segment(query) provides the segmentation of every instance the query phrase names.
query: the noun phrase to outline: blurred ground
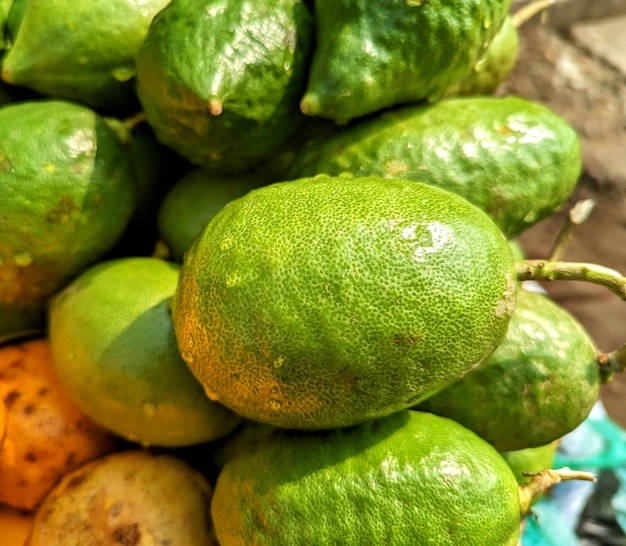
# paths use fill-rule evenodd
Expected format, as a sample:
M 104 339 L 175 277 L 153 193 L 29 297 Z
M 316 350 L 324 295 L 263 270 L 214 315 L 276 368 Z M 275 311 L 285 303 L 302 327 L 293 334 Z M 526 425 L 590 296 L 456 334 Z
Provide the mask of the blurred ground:
M 521 44 L 519 58 L 515 69 L 500 90 L 498 94 L 513 94 L 543 103 L 568 120 L 579 133 L 582 145 L 584 173 L 570 204 L 584 198 L 593 198 L 596 205 L 588 221 L 579 227 L 562 259 L 597 263 L 616 269 L 626 276 L 626 0 L 600 0 L 590 1 L 570 0 L 554 6 L 545 16 L 536 16 L 520 29 Z M 544 285 L 549 293 L 572 312 L 586 326 L 601 350 L 610 351 L 626 343 L 626 303 L 604 288 L 580 282 L 557 282 Z M 568 205 L 560 212 L 538 224 L 522 236 L 521 241 L 529 258 L 546 258 L 567 213 Z M 626 427 L 626 372 L 617 376 L 612 383 L 603 388 L 602 398 L 609 415 Z

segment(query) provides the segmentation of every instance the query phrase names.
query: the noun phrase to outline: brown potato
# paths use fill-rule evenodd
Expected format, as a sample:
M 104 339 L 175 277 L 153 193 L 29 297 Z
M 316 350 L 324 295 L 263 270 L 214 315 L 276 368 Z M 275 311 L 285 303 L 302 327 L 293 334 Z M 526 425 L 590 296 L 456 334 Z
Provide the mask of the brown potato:
M 45 499 L 37 513 L 33 527 L 25 546 L 66 546 L 70 544 L 84 546 L 157 546 L 163 545 L 190 546 L 215 546 L 210 516 L 211 487 L 205 477 L 187 463 L 171 455 L 156 455 L 147 451 L 131 450 L 106 456 L 66 475 Z
M 86 462 L 113 451 L 116 443 L 112 434 L 95 424 L 82 413 L 67 396 L 60 383 L 53 368 L 47 339 L 35 339 L 0 347 L 0 397 L 2 409 L 0 413 L 0 434 L 4 429 L 4 442 L 0 442 L 0 502 L 18 508 L 30 510 L 35 509 L 47 493 L 63 475 Z

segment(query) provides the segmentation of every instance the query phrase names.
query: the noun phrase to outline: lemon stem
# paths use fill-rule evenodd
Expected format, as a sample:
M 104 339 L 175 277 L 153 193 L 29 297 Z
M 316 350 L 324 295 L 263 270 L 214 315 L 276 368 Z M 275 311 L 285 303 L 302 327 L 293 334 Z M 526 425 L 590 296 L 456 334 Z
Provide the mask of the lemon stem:
M 568 216 L 564 225 L 559 232 L 555 242 L 549 254 L 549 261 L 556 261 L 561 259 L 569 243 L 576 228 L 587 220 L 595 206 L 595 201 L 591 199 L 586 199 L 577 202 L 570 210 Z
M 613 378 L 614 374 L 624 371 L 626 368 L 626 344 L 615 350 L 607 353 L 605 352 L 598 352 L 597 359 L 600 369 L 600 376 L 602 383 L 609 383 Z
M 140 111 L 132 116 L 127 118 L 123 120 L 123 124 L 125 125 L 129 132 L 131 132 L 139 125 L 146 121 L 146 117 L 144 112 Z
M 523 485 L 519 486 L 520 504 L 521 515 L 525 515 L 529 511 L 532 501 L 551 487 L 563 481 L 575 480 L 596 481 L 595 475 L 589 472 L 579 471 L 574 471 L 567 467 L 557 469 L 549 469 L 536 473 L 523 473 L 531 478 L 529 482 Z
M 519 281 L 533 280 L 538 281 L 544 281 L 563 280 L 588 282 L 603 286 L 622 299 L 626 301 L 626 278 L 617 271 L 607 267 L 591 263 L 569 262 L 537 259 L 533 260 L 521 260 L 516 262 L 517 277 Z
M 544 11 L 552 5 L 556 3 L 557 0 L 536 0 L 531 2 L 518 10 L 512 15 L 512 22 L 515 29 L 520 27 L 538 13 Z

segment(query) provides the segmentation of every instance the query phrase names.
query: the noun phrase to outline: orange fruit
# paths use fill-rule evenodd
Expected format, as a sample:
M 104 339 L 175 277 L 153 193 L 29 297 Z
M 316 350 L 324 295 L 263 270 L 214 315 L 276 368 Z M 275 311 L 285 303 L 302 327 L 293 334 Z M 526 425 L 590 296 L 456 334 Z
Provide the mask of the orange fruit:
M 0 415 L 0 439 L 4 436 L 4 442 L 0 442 L 0 502 L 17 508 L 31 510 L 37 507 L 44 497 L 61 477 L 86 462 L 111 452 L 116 446 L 113 436 L 86 416 L 69 397 L 62 386 L 53 367 L 48 340 L 41 338 L 3 346 L 0 350 L 0 401 L 0 406 L 6 409 L 3 428 Z

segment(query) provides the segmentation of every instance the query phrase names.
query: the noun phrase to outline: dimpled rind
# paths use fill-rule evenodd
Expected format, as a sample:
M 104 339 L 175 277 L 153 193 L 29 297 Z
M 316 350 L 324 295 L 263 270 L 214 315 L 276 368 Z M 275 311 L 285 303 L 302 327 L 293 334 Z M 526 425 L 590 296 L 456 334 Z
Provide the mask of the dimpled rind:
M 577 133 L 565 120 L 542 105 L 517 97 L 470 97 L 444 100 L 432 105 L 406 106 L 354 124 L 331 135 L 311 138 L 294 161 L 288 174 L 289 179 L 325 174 L 334 176 L 344 173 L 360 176 L 377 176 L 415 180 L 437 186 L 462 196 L 489 214 L 508 238 L 514 237 L 558 209 L 574 190 L 582 168 L 580 145 Z
M 504 82 L 516 63 L 519 52 L 519 37 L 518 30 L 512 20 L 512 16 L 508 16 L 482 56 L 474 65 L 466 76 L 446 92 L 446 96 L 465 95 L 489 95 L 495 92 L 500 84 Z
M 350 425 L 409 407 L 460 378 L 496 347 L 504 334 L 515 303 L 517 287 L 512 253 L 502 234 L 484 213 L 457 195 L 411 181 L 376 178 L 318 177 L 268 185 L 226 205 L 212 220 L 185 256 L 173 304 L 175 331 L 183 357 L 204 386 L 207 394 L 245 417 L 289 428 L 316 429 Z
M 85 271 L 51 299 L 49 317 L 49 337 L 56 370 L 65 390 L 79 407 L 96 422 L 127 440 L 145 445 L 179 447 L 213 441 L 231 432 L 240 421 L 236 415 L 206 397 L 201 386 L 189 371 L 179 352 L 169 311 L 169 303 L 177 284 L 179 265 L 152 257 L 128 257 L 103 261 Z
M 474 431 L 500 451 L 511 451 L 542 446 L 560 438 L 573 430 L 585 420 L 599 396 L 600 380 L 595 344 L 582 325 L 568 312 L 558 304 L 540 293 L 519 290 L 517 306 L 504 339 L 494 352 L 476 369 L 459 381 L 420 404 L 421 409 L 454 419 Z
M 108 0 L 102 3 L 89 0 L 29 0 L 15 3 L 20 11 L 17 28 L 9 23 L 9 32 L 13 35 L 11 44 L 2 60 L 2 78 L 11 84 L 30 88 L 41 94 L 81 102 L 103 110 L 135 107 L 134 84 L 136 56 L 154 15 L 167 4 L 170 0 Z
M 317 0 L 315 4 L 316 40 L 307 88 L 299 106 L 304 113 L 343 122 L 398 104 L 438 98 L 473 67 L 505 20 L 510 4 L 509 0 L 357 0 Z
M 336 431 L 303 435 L 275 432 L 253 451 L 236 456 L 227 463 L 219 476 L 214 490 L 212 513 L 217 539 L 222 546 L 247 545 L 333 545 L 360 546 L 364 544 L 460 546 L 515 546 L 519 536 L 520 510 L 517 482 L 507 464 L 494 449 L 475 435 L 455 422 L 426 413 L 407 411 L 363 425 Z
M 48 297 L 112 248 L 122 236 L 136 205 L 136 180 L 127 146 L 121 141 L 107 120 L 88 107 L 59 100 L 29 100 L 7 105 L 0 110 L 0 305 L 21 305 Z
M 313 21 L 308 8 L 298 0 L 177 0 L 172 2 L 157 15 L 139 52 L 137 71 L 137 93 L 147 119 L 159 140 L 196 166 L 223 172 L 242 172 L 251 170 L 275 157 L 298 131 L 307 119 L 299 110 L 298 103 L 306 83 L 313 36 Z

